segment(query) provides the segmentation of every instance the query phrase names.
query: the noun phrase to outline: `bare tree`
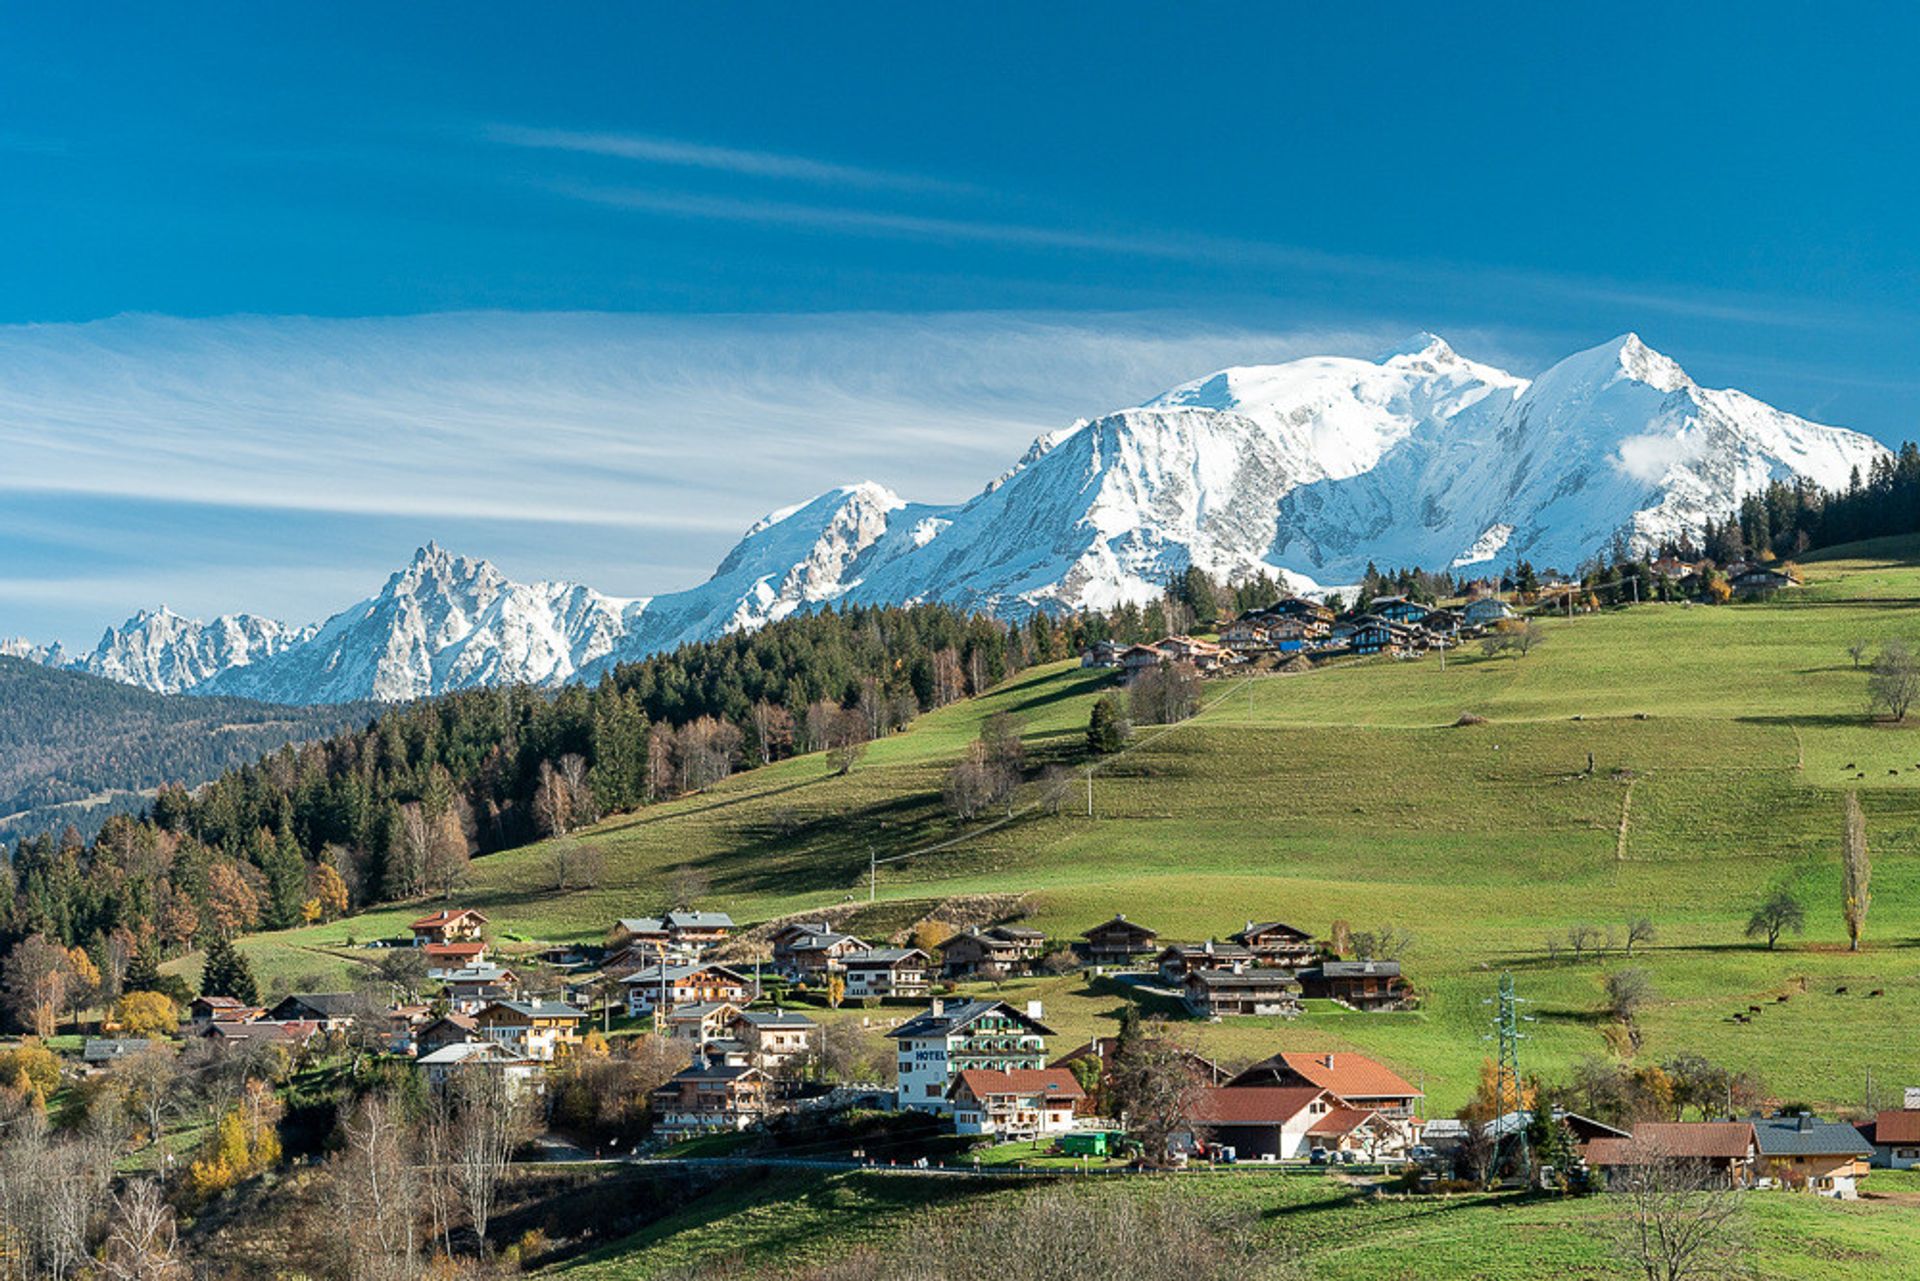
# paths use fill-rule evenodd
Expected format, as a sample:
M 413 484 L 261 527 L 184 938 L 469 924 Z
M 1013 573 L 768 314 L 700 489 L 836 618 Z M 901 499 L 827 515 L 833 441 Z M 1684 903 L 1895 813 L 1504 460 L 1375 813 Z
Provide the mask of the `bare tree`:
M 15 946 L 6 958 L 3 975 L 6 1003 L 14 1017 L 42 1039 L 52 1036 L 74 980 L 72 961 L 66 950 L 43 935 L 37 933 L 28 936 Z
M 1874 663 L 1868 679 L 1870 710 L 1885 709 L 1895 722 L 1902 722 L 1920 695 L 1920 662 L 1904 642 L 1896 639 L 1886 642 Z
M 1122 1111 L 1129 1134 L 1139 1141 L 1147 1161 L 1164 1162 L 1175 1137 L 1194 1130 L 1194 1117 L 1204 1096 L 1204 1086 L 1193 1068 L 1193 1051 L 1164 1019 L 1154 1018 L 1143 1024 L 1136 1035 L 1123 1037 L 1115 1053 L 1108 1094 L 1114 1106 Z
M 1644 916 L 1632 918 L 1627 924 L 1625 949 L 1628 957 L 1632 957 L 1635 944 L 1651 943 L 1656 938 L 1656 929 L 1651 919 Z
M 1804 929 L 1804 907 L 1789 890 L 1781 889 L 1775 891 L 1754 910 L 1746 924 L 1745 933 L 1747 938 L 1765 937 L 1768 950 L 1773 950 L 1781 934 L 1787 930 L 1799 935 Z
M 102 1260 L 102 1274 L 111 1281 L 179 1281 L 190 1273 L 180 1253 L 174 1214 L 156 1179 L 133 1179 L 113 1198 L 108 1236 Z
M 564 891 L 577 888 L 590 888 L 599 882 L 603 864 L 598 848 L 571 837 L 560 837 L 549 842 L 546 848 L 547 864 L 555 891 Z
M 588 780 L 589 766 L 584 754 L 569 753 L 562 756 L 556 764 L 556 773 L 567 789 L 575 825 L 597 821 L 594 797 Z
M 175 1053 L 163 1044 L 156 1043 L 120 1061 L 112 1069 L 112 1078 L 121 1090 L 129 1111 L 143 1124 L 150 1143 L 157 1148 L 163 1146 L 165 1122 L 179 1104 L 180 1070 Z
M 571 830 L 573 823 L 573 804 L 571 790 L 551 761 L 542 761 L 538 768 L 536 786 L 532 802 L 534 819 L 540 830 L 550 836 L 562 835 Z
M 470 869 L 471 849 L 466 829 L 459 812 L 459 802 L 432 820 L 424 872 L 428 883 L 438 888 L 444 899 L 450 899 L 463 882 Z
M 1129 689 L 1129 710 L 1132 721 L 1137 724 L 1174 724 L 1191 717 L 1198 708 L 1201 682 L 1198 674 L 1191 664 L 1180 662 L 1164 662 L 1141 672 L 1135 677 Z
M 453 1100 L 453 1123 L 449 1134 L 453 1180 L 483 1254 L 489 1253 L 486 1236 L 501 1182 L 515 1148 L 532 1136 L 531 1110 L 517 1097 L 505 1074 L 483 1067 L 470 1067 L 456 1073 L 449 1087 Z
M 1646 1281 L 1685 1281 L 1734 1275 L 1739 1253 L 1737 1221 L 1742 1209 L 1741 1194 L 1730 1182 L 1701 1162 L 1678 1159 L 1651 1140 L 1631 1139 L 1624 1165 L 1616 1167 L 1608 1186 L 1618 1210 L 1613 1222 L 1614 1251 Z
M 1568 947 L 1573 953 L 1574 960 L 1577 964 L 1587 952 L 1595 950 L 1601 942 L 1602 934 L 1598 927 L 1590 923 L 1582 922 L 1569 927 L 1566 934 Z
M 415 1135 L 399 1097 L 389 1091 L 364 1096 L 344 1128 L 344 1147 L 332 1163 L 338 1242 L 343 1250 L 346 1274 L 353 1281 L 412 1281 L 419 1274 L 423 1241 L 419 1229 L 421 1187 L 417 1171 Z
M 1859 951 L 1871 901 L 1870 886 L 1870 862 L 1867 845 L 1865 818 L 1856 792 L 1848 792 L 1845 803 L 1845 823 L 1842 854 L 1843 892 L 1843 914 L 1849 938 L 1850 951 Z
M 1853 668 L 1858 671 L 1871 647 L 1870 642 L 1864 638 L 1856 638 L 1847 647 L 1846 651 L 1852 661 Z
M 688 864 L 681 864 L 668 875 L 662 886 L 661 907 L 662 913 L 675 910 L 691 909 L 711 892 L 711 880 L 703 870 Z

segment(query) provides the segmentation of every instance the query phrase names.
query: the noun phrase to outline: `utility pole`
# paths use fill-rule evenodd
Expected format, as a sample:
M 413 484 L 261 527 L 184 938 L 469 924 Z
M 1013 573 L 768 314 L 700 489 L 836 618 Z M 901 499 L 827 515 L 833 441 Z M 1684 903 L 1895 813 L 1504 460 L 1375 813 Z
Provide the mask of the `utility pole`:
M 1522 1080 L 1520 1076 L 1518 1042 L 1526 1037 L 1519 1024 L 1532 1020 L 1519 1014 L 1519 1006 L 1525 1002 L 1517 997 L 1511 972 L 1502 972 L 1496 997 L 1484 1002 L 1496 1007 L 1491 1039 L 1497 1041 L 1496 1080 L 1496 1124 L 1504 1124 L 1506 1118 L 1522 1110 Z M 1512 1135 L 1498 1139 L 1495 1154 L 1496 1172 L 1500 1157 L 1508 1150 L 1509 1144 L 1518 1145 L 1518 1163 L 1525 1164 L 1527 1155 L 1526 1129 L 1523 1124 L 1515 1127 Z
M 870 843 L 869 849 L 870 865 L 870 878 L 869 903 L 875 902 L 877 891 L 877 858 L 874 848 Z
M 1089 765 L 1087 769 L 1087 817 L 1090 819 L 1094 817 L 1094 791 L 1093 787 L 1094 773 L 1094 767 Z

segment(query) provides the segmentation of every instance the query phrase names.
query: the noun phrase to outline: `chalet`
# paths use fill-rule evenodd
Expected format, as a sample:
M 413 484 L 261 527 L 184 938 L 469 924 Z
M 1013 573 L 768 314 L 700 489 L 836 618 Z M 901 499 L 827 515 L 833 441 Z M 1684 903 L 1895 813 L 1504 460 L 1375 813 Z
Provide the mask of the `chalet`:
M 840 970 L 848 956 L 869 950 L 869 945 L 859 937 L 829 930 L 821 933 L 803 935 L 793 939 L 776 948 L 773 961 L 780 972 L 793 979 L 818 981 Z
M 809 1051 L 817 1024 L 804 1013 L 777 1009 L 771 1010 L 738 1009 L 730 1022 L 730 1036 L 744 1045 L 753 1065 L 767 1071 L 775 1070 Z
M 675 910 L 667 913 L 663 919 L 671 946 L 703 950 L 725 941 L 734 928 L 734 923 L 727 913 L 686 910 Z
M 1393 595 L 1374 598 L 1366 611 L 1391 623 L 1407 626 L 1421 624 L 1431 612 L 1430 607 L 1402 596 Z
M 927 994 L 930 957 L 922 949 L 910 948 L 874 949 L 848 954 L 843 961 L 846 997 L 856 999 L 887 997 L 923 997 Z
M 1694 1168 L 1731 1187 L 1747 1187 L 1753 1184 L 1758 1156 L 1754 1125 L 1745 1121 L 1718 1121 L 1714 1122 L 1645 1122 L 1635 1126 L 1631 1137 L 1598 1136 L 1581 1145 L 1581 1158 L 1603 1183 L 1613 1180 L 1623 1170 L 1657 1161 L 1669 1161 Z
M 456 943 L 428 943 L 423 945 L 429 978 L 443 978 L 446 973 L 484 963 L 488 954 L 488 945 L 483 939 Z
M 1803 1112 L 1796 1116 L 1755 1117 L 1752 1122 L 1759 1159 L 1756 1173 L 1766 1185 L 1806 1191 L 1842 1199 L 1855 1199 L 1858 1180 L 1868 1174 L 1874 1149 L 1852 1124 L 1820 1121 Z
M 1375 960 L 1337 961 L 1329 960 L 1299 971 L 1303 995 L 1313 999 L 1330 999 L 1355 1009 L 1368 1010 L 1385 1010 L 1402 1008 L 1410 994 L 1397 961 Z
M 898 1046 L 897 1106 L 902 1110 L 944 1112 L 951 1106 L 947 1094 L 960 1071 L 976 1068 L 1003 1071 L 1044 1068 L 1049 1028 L 1040 1022 L 1042 1012 L 1038 1002 L 1030 1002 L 1024 1012 L 1005 1002 L 984 1000 L 944 1001 L 935 998 L 929 1010 L 888 1033 Z
M 585 1016 L 583 1011 L 560 1002 L 535 1000 L 531 1001 L 497 1001 L 483 1008 L 475 1017 L 476 1029 L 482 1037 L 529 1057 L 548 1062 L 577 1046 L 581 1039 L 580 1029 Z
M 1314 619 L 1296 618 L 1283 618 L 1275 621 L 1267 628 L 1267 642 L 1269 647 L 1282 653 L 1295 653 L 1327 637 L 1331 625 Z
M 417 1054 L 422 1058 L 449 1045 L 469 1043 L 482 1040 L 473 1016 L 451 1012 L 426 1024 L 414 1033 L 413 1041 Z
M 389 1052 L 402 1055 L 412 1055 L 417 1053 L 415 1038 L 420 1031 L 435 1021 L 431 1006 L 419 1003 L 393 1004 L 385 1013 Z
M 1083 933 L 1084 950 L 1090 962 L 1096 964 L 1127 965 L 1155 952 L 1157 935 L 1154 930 L 1127 920 L 1124 914 L 1118 914 L 1110 920 Z
M 752 979 L 727 967 L 716 964 L 690 963 L 651 967 L 629 974 L 624 981 L 629 1014 L 635 1017 L 651 1013 L 658 1007 L 670 1009 L 683 1004 L 726 1001 L 743 1007 L 759 994 Z
M 409 926 L 416 947 L 431 943 L 458 943 L 478 940 L 488 919 L 483 913 L 470 909 L 446 909 L 415 920 Z
M 1302 619 L 1323 628 L 1329 627 L 1335 619 L 1335 611 L 1323 603 L 1304 597 L 1292 597 L 1272 605 L 1268 612 L 1278 617 Z
M 1236 943 L 1217 943 L 1210 939 L 1200 944 L 1176 943 L 1168 946 L 1156 957 L 1156 968 L 1162 980 L 1171 986 L 1183 986 L 1187 977 L 1197 971 L 1252 966 L 1256 960 L 1251 950 Z
M 707 1132 L 743 1130 L 763 1119 L 770 1111 L 771 1082 L 765 1073 L 757 1067 L 721 1064 L 702 1058 L 651 1093 L 651 1105 L 655 1134 L 665 1137 L 680 1137 Z
M 1766 596 L 1782 589 L 1801 586 L 1801 581 L 1793 569 L 1774 566 L 1754 566 L 1732 578 L 1729 584 L 1737 597 L 1748 598 Z
M 1879 1111 L 1873 1121 L 1859 1127 L 1863 1137 L 1873 1148 L 1872 1165 L 1895 1169 L 1908 1169 L 1920 1166 L 1920 1108 L 1909 1108 Z
M 1440 609 L 1433 609 L 1418 623 L 1418 627 L 1431 638 L 1438 639 L 1453 638 L 1463 626 L 1463 619 L 1460 613 L 1452 610 Z
M 203 996 L 193 999 L 188 1008 L 190 1026 L 197 1031 L 203 1031 L 211 1024 L 217 1022 L 248 1022 L 260 1018 L 265 1012 L 263 1007 L 249 1006 L 234 998 L 222 996 Z
M 481 964 L 448 973 L 442 980 L 449 1007 L 459 1013 L 474 1014 L 491 1002 L 510 999 L 519 994 L 519 978 L 511 971 L 497 965 Z
M 1111 640 L 1102 640 L 1096 642 L 1080 655 L 1080 664 L 1082 668 L 1109 669 L 1118 666 L 1121 647 Z
M 1118 663 L 1123 683 L 1131 683 L 1143 672 L 1156 669 L 1171 658 L 1155 646 L 1137 644 L 1128 647 L 1119 654 Z
M 1229 624 L 1219 632 L 1221 643 L 1231 649 L 1243 652 L 1255 652 L 1274 648 L 1270 633 L 1275 621 L 1269 618 L 1255 615 L 1245 615 Z
M 1495 596 L 1483 596 L 1470 601 L 1461 611 L 1462 622 L 1468 627 L 1486 627 L 1513 617 L 1515 613 L 1506 602 Z
M 157 1043 L 149 1038 L 124 1038 L 90 1037 L 83 1043 L 81 1059 L 86 1068 L 97 1068 L 142 1052 Z
M 251 1047 L 257 1045 L 281 1045 L 291 1050 L 301 1047 L 321 1033 L 320 1025 L 310 1021 L 296 1021 L 288 1022 L 256 1020 L 247 1022 L 217 1021 L 207 1025 L 204 1034 L 212 1043 L 226 1049 Z
M 1404 1159 L 1421 1137 L 1421 1122 L 1391 1116 L 1380 1111 L 1342 1106 L 1315 1122 L 1307 1132 L 1314 1147 L 1333 1153 L 1352 1153 L 1367 1162 Z
M 1352 631 L 1346 643 L 1355 655 L 1381 654 L 1398 655 L 1408 651 L 1412 646 L 1412 639 L 1404 626 L 1372 614 L 1359 616 L 1352 620 Z
M 504 1077 L 509 1094 L 516 1097 L 543 1092 L 545 1081 L 544 1066 L 536 1059 L 495 1041 L 450 1042 L 424 1055 L 417 1062 L 429 1085 L 435 1088 L 444 1088 L 459 1072 L 473 1070 L 497 1071 Z
M 1243 930 L 1230 936 L 1230 941 L 1249 950 L 1259 964 L 1291 969 L 1311 964 L 1315 953 L 1312 934 L 1282 922 L 1260 922 L 1248 921 Z
M 690 1041 L 697 1045 L 717 1040 L 732 1039 L 732 1022 L 741 1012 L 739 1007 L 727 1002 L 705 1002 L 678 1006 L 665 1014 L 662 1022 L 668 1036 L 672 1039 Z
M 1233 1148 L 1237 1159 L 1297 1159 L 1307 1156 L 1314 1142 L 1309 1133 L 1315 1126 L 1346 1110 L 1330 1092 L 1313 1086 L 1258 1086 L 1227 1088 L 1210 1088 L 1200 1092 L 1192 1112 L 1193 1123 L 1215 1146 Z
M 1045 943 L 1045 937 L 1037 931 L 1019 930 L 1012 927 L 994 927 L 984 930 L 969 930 L 955 935 L 939 944 L 942 971 L 949 977 L 985 976 L 1002 977 L 1029 972 Z
M 1288 970 L 1236 967 L 1225 969 L 1201 969 L 1188 974 L 1183 985 L 1185 1005 L 1197 1016 L 1208 1018 L 1251 1015 L 1297 1016 L 1302 1011 L 1299 981 Z
M 1323 1053 L 1281 1052 L 1244 1070 L 1228 1081 L 1228 1088 L 1255 1085 L 1311 1086 L 1327 1090 L 1347 1106 L 1385 1111 L 1393 1115 L 1410 1116 L 1423 1093 L 1379 1062 L 1359 1053 Z
M 669 941 L 669 934 L 665 921 L 658 917 L 618 918 L 606 935 L 606 946 L 612 953 L 636 947 L 644 951 L 657 951 L 666 947 Z
M 947 1096 L 957 1133 L 964 1135 L 990 1135 L 1004 1140 L 1037 1138 L 1043 1135 L 1063 1133 L 1072 1129 L 1077 1106 L 1085 1101 L 1085 1093 L 1071 1072 L 1063 1069 L 1018 1069 L 1014 1070 L 968 1069 L 959 1072 Z
M 1189 663 L 1202 672 L 1210 672 L 1221 666 L 1232 658 L 1231 653 L 1220 645 L 1183 635 L 1173 635 L 1160 640 L 1154 647 L 1172 661 Z
M 318 1023 L 323 1031 L 343 1030 L 353 1023 L 358 999 L 354 993 L 346 992 L 292 994 L 285 997 L 267 1011 L 265 1016 L 268 1020 L 286 1022 L 308 1020 Z

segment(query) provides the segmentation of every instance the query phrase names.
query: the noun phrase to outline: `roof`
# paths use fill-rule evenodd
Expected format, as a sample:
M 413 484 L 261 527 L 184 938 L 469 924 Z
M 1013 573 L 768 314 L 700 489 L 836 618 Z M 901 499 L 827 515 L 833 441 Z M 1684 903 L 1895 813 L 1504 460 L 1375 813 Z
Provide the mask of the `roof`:
M 655 917 L 646 918 L 618 918 L 614 927 L 630 934 L 657 933 L 665 931 L 666 925 L 662 919 Z
M 1384 1065 L 1361 1053 L 1325 1053 L 1283 1052 L 1247 1069 L 1234 1078 L 1235 1082 L 1283 1069 L 1344 1099 L 1361 1099 L 1391 1097 L 1424 1097 L 1423 1093 Z
M 1197 983 L 1206 988 L 1242 988 L 1261 989 L 1273 987 L 1299 987 L 1298 982 L 1291 971 L 1283 969 L 1250 969 L 1239 971 L 1221 969 L 1198 970 L 1188 975 L 1186 981 L 1190 984 Z
M 1251 938 L 1275 932 L 1281 932 L 1292 938 L 1304 941 L 1310 940 L 1312 936 L 1309 932 L 1282 922 L 1257 922 L 1249 921 L 1243 930 L 1230 936 L 1230 941 L 1244 944 Z
M 667 1015 L 669 1020 L 694 1020 L 703 1019 L 722 1010 L 738 1008 L 727 1002 L 701 1002 L 678 1006 Z
M 962 1029 L 990 1013 L 1003 1013 L 1040 1035 L 1053 1035 L 1052 1031 L 1007 1002 L 971 999 L 946 1002 L 936 1010 L 931 1008 L 891 1031 L 888 1035 L 897 1040 L 928 1038 L 951 1034 Z
M 470 940 L 450 942 L 431 942 L 423 945 L 422 949 L 427 956 L 455 956 L 459 957 L 476 956 L 486 951 L 488 946 L 484 940 Z
M 1025 941 L 1044 940 L 1046 936 L 1043 931 L 1033 928 L 1010 925 L 995 925 L 983 932 L 989 936 L 1014 941 Z
M 319 1032 L 319 1023 L 309 1020 L 296 1020 L 278 1021 L 262 1020 L 243 1023 L 215 1022 L 209 1030 L 210 1034 L 226 1041 L 271 1041 L 282 1040 L 303 1041 Z
M 113 1038 L 95 1037 L 87 1039 L 83 1046 L 82 1057 L 84 1062 L 102 1062 L 139 1053 L 155 1043 L 148 1038 Z
M 829 930 L 819 933 L 809 933 L 795 938 L 785 946 L 788 951 L 795 952 L 823 951 L 846 944 L 852 944 L 863 948 L 867 945 L 863 940 L 853 935 Z
M 1078 1101 L 1085 1098 L 1085 1093 L 1071 1072 L 1063 1069 L 1048 1068 L 1044 1069 L 1018 1069 L 1003 1071 L 984 1069 L 969 1069 L 959 1072 L 951 1093 L 963 1088 L 977 1100 L 998 1095 L 1030 1095 Z
M 757 1027 L 814 1027 L 816 1022 L 802 1012 L 775 1009 L 777 1010 L 738 1010 L 734 1019 Z
M 477 1058 L 500 1064 L 525 1064 L 538 1062 L 493 1041 L 470 1041 L 448 1044 L 416 1060 L 422 1066 L 449 1066 L 461 1064 Z
M 1402 973 L 1399 961 L 1381 960 L 1365 960 L 1361 961 L 1326 961 L 1316 967 L 1323 978 L 1398 977 Z
M 585 1017 L 585 1012 L 573 1006 L 553 1001 L 536 1000 L 532 1001 L 494 1001 L 479 1013 L 483 1016 L 493 1011 L 504 1009 L 528 1018 L 558 1019 L 563 1018 L 579 1019 Z
M 503 967 L 489 964 L 482 964 L 465 967 L 449 972 L 442 976 L 443 983 L 495 983 L 512 977 L 511 971 Z
M 409 928 L 413 930 L 426 930 L 438 928 L 469 917 L 484 923 L 489 919 L 483 914 L 474 909 L 444 909 L 411 922 Z
M 917 948 L 883 948 L 851 953 L 841 959 L 845 967 L 883 966 L 890 967 L 917 957 L 926 961 L 928 954 Z
M 1378 1117 L 1379 1113 L 1373 1110 L 1336 1107 L 1325 1114 L 1309 1126 L 1308 1134 L 1318 1136 L 1340 1136 L 1352 1133 L 1370 1120 Z
M 1920 1110 L 1909 1109 L 1879 1111 L 1873 1126 L 1873 1141 L 1880 1145 L 1901 1144 L 1920 1144 Z
M 248 1008 L 236 998 L 224 996 L 200 996 L 193 999 L 192 1005 L 202 1005 L 216 1009 L 239 1009 Z
M 310 1011 L 322 1018 L 330 1019 L 351 1017 L 354 1012 L 355 994 L 348 992 L 329 992 L 325 993 L 297 993 L 287 995 L 270 1008 L 270 1013 L 280 1011 L 286 1007 L 292 1007 L 289 1013 L 302 1009 Z
M 1206 943 L 1182 943 L 1170 944 L 1160 955 L 1169 957 L 1210 956 L 1225 960 L 1250 960 L 1253 955 L 1251 950 L 1237 943 L 1217 943 L 1209 939 Z
M 1198 1123 L 1212 1125 L 1280 1125 L 1297 1115 L 1328 1092 L 1318 1087 L 1240 1086 L 1210 1088 L 1203 1091 L 1193 1110 L 1193 1119 Z
M 1719 1122 L 1650 1122 L 1636 1125 L 1631 1138 L 1603 1137 L 1590 1140 L 1584 1150 L 1588 1163 L 1597 1166 L 1639 1164 L 1655 1158 L 1740 1160 L 1745 1158 L 1755 1138 L 1751 1123 L 1740 1121 Z
M 1015 940 L 977 929 L 969 929 L 955 934 L 935 945 L 936 949 L 943 952 L 963 942 L 971 942 L 988 949 L 1013 949 L 1018 946 Z
M 759 1070 L 749 1065 L 732 1065 L 696 1059 L 694 1063 L 677 1073 L 663 1089 L 669 1089 L 674 1082 L 708 1080 L 718 1080 L 727 1081 L 739 1079 L 749 1075 L 764 1076 Z
M 658 984 L 664 980 L 670 984 L 709 970 L 726 976 L 743 985 L 747 981 L 744 975 L 726 966 L 713 963 L 688 962 L 668 966 L 652 965 L 627 975 L 623 981 L 628 987 L 645 984 Z
M 668 928 L 695 929 L 733 928 L 734 923 L 727 913 L 680 910 L 668 912 L 663 919 Z
M 1113 918 L 1082 933 L 1082 938 L 1090 938 L 1097 932 L 1119 929 L 1149 937 L 1157 937 L 1157 932 L 1150 928 L 1128 920 L 1124 914 L 1116 914 Z
M 1760 1153 L 1765 1156 L 1790 1155 L 1844 1155 L 1872 1156 L 1872 1148 L 1853 1124 L 1825 1121 L 1804 1117 L 1754 1118 L 1751 1122 Z

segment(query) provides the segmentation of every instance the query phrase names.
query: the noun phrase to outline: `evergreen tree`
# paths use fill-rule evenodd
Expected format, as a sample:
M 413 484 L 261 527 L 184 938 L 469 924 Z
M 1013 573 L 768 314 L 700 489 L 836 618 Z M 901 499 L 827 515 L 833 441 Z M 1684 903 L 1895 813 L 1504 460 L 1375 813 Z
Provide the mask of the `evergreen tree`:
M 201 995 L 230 997 L 250 1006 L 258 1003 L 258 987 L 248 962 L 227 938 L 216 936 L 207 949 L 201 984 Z
M 1088 751 L 1096 755 L 1109 755 L 1122 749 L 1130 737 L 1132 728 L 1123 703 L 1119 695 L 1110 693 L 1099 699 L 1092 709 L 1087 734 Z
M 161 990 L 162 979 L 157 948 L 149 944 L 139 947 L 131 958 L 123 980 L 124 991 L 131 992 Z

